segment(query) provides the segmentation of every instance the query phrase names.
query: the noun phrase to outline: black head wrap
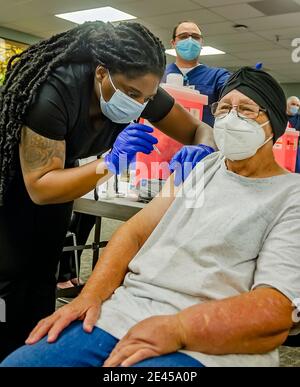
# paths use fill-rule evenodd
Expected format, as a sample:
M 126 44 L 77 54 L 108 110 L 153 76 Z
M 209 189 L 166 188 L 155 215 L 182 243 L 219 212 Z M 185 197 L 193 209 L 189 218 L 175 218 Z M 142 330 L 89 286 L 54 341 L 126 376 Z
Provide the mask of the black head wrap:
M 232 75 L 224 86 L 221 92 L 220 99 L 233 90 L 237 90 L 253 100 L 255 102 L 262 108 L 266 109 L 271 123 L 274 135 L 274 142 L 283 135 L 286 129 L 288 120 L 286 112 L 286 97 L 281 87 L 275 79 L 269 74 L 263 71 L 248 67 L 243 67 Z

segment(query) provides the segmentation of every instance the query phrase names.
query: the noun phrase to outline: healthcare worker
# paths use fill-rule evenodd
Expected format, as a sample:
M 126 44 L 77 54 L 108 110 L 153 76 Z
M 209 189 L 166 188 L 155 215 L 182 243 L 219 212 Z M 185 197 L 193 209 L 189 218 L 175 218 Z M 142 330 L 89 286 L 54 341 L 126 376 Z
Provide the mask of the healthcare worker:
M 214 118 L 211 112 L 210 106 L 219 99 L 220 92 L 230 75 L 227 69 L 210 67 L 199 63 L 199 58 L 203 45 L 203 35 L 198 25 L 194 22 L 190 21 L 180 22 L 174 29 L 171 43 L 177 54 L 176 62 L 167 66 L 163 80 L 166 81 L 169 74 L 182 74 L 184 79 L 184 86 L 192 86 L 203 94 L 208 96 L 208 105 L 203 107 L 203 122 L 213 127 L 214 123 Z M 177 185 L 187 178 L 190 172 L 202 159 L 202 149 L 197 146 L 188 146 L 181 149 L 174 157 L 170 164 L 170 168 L 171 172 L 177 171 L 175 184 Z M 190 162 L 187 165 L 186 161 Z
M 221 90 L 231 74 L 226 69 L 209 67 L 199 63 L 199 58 L 203 45 L 203 36 L 201 31 L 197 24 L 193 22 L 180 22 L 174 29 L 171 43 L 177 54 L 176 62 L 167 66 L 164 79 L 171 73 L 182 74 L 184 78 L 184 85 L 195 86 L 195 89 L 208 96 L 208 105 L 204 107 L 203 117 L 203 121 L 211 126 L 214 126 L 214 118 L 210 109 L 210 105 L 215 102 L 218 101 Z
M 72 201 L 94 189 L 98 181 L 125 169 L 138 152 L 151 153 L 157 140 L 151 135 L 152 129 L 145 126 L 131 123 L 141 116 L 152 122 L 161 130 L 184 144 L 207 144 L 202 146 L 203 158 L 214 150 L 213 134 L 207 126 L 194 118 L 158 86 L 165 70 L 165 50 L 161 42 L 149 30 L 137 23 L 121 23 L 116 26 L 99 22 L 89 22 L 34 45 L 10 61 L 0 99 L 0 296 L 6 307 L 6 322 L 0 324 L 0 359 L 25 342 L 25 338 L 38 321 L 54 311 L 55 303 L 56 270 L 72 211 Z M 75 160 L 101 154 L 111 149 L 104 162 L 99 160 L 81 167 L 74 167 Z

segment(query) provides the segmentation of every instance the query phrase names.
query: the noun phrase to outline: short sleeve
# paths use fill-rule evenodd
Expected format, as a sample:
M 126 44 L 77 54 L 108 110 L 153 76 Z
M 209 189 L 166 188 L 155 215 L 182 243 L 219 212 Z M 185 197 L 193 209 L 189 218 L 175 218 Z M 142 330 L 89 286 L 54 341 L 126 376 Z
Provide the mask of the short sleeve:
M 300 293 L 300 204 L 289 206 L 285 213 L 271 231 L 268 236 L 258 257 L 256 270 L 254 280 L 253 290 L 260 287 L 270 287 L 276 289 L 293 302 L 295 299 L 299 299 Z
M 149 102 L 146 108 L 142 114 L 142 118 L 144 118 L 151 122 L 157 122 L 161 120 L 166 117 L 173 107 L 175 103 L 175 101 L 173 97 L 169 95 L 166 91 L 159 87 L 158 91 L 156 95 L 153 100 Z
M 59 141 L 64 140 L 67 132 L 68 122 L 68 114 L 66 104 L 67 102 L 61 90 L 52 83 L 47 81 L 41 86 L 41 87 L 34 99 L 24 120 L 24 124 L 37 133 L 48 138 Z

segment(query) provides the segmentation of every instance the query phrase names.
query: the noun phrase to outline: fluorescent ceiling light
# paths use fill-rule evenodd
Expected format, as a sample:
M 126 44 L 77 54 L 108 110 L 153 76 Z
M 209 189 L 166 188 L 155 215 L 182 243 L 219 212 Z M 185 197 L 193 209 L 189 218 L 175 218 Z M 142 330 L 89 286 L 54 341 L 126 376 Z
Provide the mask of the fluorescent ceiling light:
M 126 20 L 136 19 L 136 17 L 118 10 L 114 8 L 110 7 L 103 7 L 99 8 L 91 9 L 61 14 L 54 15 L 57 17 L 79 24 L 89 21 L 95 21 L 99 20 L 105 22 L 114 22 Z
M 222 51 L 212 47 L 208 46 L 204 46 L 202 49 L 200 56 L 215 55 L 222 55 L 226 54 L 226 53 Z M 166 52 L 167 54 L 173 56 L 177 56 L 176 51 L 175 49 L 170 49 L 166 50 Z

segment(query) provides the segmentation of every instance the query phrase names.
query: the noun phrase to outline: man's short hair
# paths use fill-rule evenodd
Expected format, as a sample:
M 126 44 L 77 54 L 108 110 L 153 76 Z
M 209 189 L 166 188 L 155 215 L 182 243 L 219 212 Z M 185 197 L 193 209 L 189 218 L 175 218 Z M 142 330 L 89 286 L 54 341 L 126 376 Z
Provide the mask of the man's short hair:
M 177 35 L 177 30 L 180 25 L 184 23 L 191 23 L 196 25 L 199 29 L 200 30 L 201 30 L 200 26 L 194 21 L 190 20 L 184 20 L 186 21 L 182 21 L 177 24 L 174 28 L 172 38 L 173 36 L 173 40 L 175 40 Z

